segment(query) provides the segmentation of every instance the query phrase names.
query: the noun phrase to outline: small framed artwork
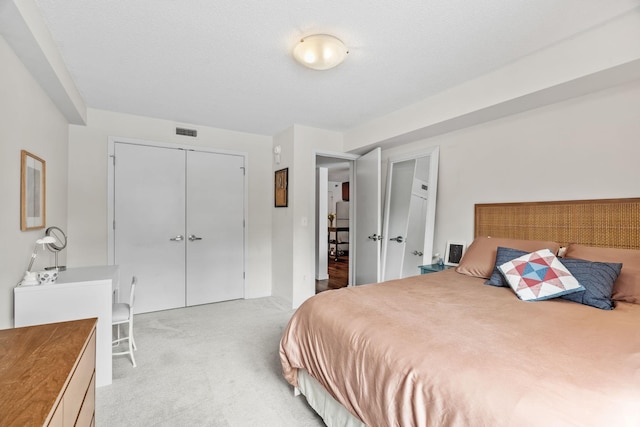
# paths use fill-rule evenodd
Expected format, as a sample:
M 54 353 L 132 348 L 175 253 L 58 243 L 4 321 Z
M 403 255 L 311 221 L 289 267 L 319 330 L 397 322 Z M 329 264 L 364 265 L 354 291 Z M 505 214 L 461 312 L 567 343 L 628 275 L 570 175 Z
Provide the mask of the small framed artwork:
M 21 150 L 21 231 L 45 228 L 46 220 L 46 162 L 42 159 L 24 150 Z
M 284 168 L 275 172 L 275 187 L 274 191 L 275 203 L 275 207 L 288 207 L 288 168 Z
M 460 262 L 464 253 L 466 246 L 465 242 L 457 241 L 448 241 L 447 244 L 445 254 L 444 264 L 451 266 L 457 266 Z

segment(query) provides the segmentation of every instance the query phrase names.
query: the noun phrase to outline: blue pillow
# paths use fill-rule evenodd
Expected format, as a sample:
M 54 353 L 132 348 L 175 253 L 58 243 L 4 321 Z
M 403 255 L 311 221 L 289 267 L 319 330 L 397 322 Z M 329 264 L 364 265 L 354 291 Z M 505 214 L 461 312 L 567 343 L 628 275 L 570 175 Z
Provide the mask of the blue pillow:
M 496 255 L 496 261 L 494 265 L 494 269 L 489 279 L 484 284 L 501 287 L 509 287 L 509 285 L 506 281 L 503 276 L 498 269 L 498 266 L 502 265 L 507 262 L 511 261 L 521 256 L 529 253 L 530 252 L 515 249 L 502 247 L 498 247 Z
M 610 310 L 614 308 L 614 304 L 611 300 L 612 291 L 614 283 L 621 271 L 622 267 L 622 263 L 616 263 L 594 262 L 578 259 L 571 259 L 559 258 L 560 261 L 571 273 L 586 290 L 560 296 L 564 299 L 601 309 Z
M 609 310 L 614 308 L 614 304 L 611 300 L 611 296 L 614 283 L 621 271 L 622 263 L 616 263 L 594 262 L 578 259 L 559 258 L 560 262 L 564 265 L 585 289 L 585 290 L 561 296 L 560 298 L 602 309 Z M 501 265 L 528 253 L 528 252 L 511 248 L 497 247 L 496 261 L 493 272 L 490 278 L 484 284 L 496 286 L 509 287 L 508 283 L 504 279 L 497 266 Z

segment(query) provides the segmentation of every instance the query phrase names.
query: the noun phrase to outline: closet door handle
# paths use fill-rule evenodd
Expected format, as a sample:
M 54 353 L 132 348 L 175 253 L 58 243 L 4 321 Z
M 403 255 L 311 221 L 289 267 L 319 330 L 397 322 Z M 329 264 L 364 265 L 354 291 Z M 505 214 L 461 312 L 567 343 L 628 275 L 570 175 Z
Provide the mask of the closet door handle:
M 180 235 L 178 235 L 174 237 L 169 239 L 171 241 L 180 241 L 184 240 L 184 236 Z
M 198 237 L 192 234 L 188 236 L 189 241 L 203 240 L 202 239 L 202 237 Z
M 390 238 L 391 241 L 395 241 L 399 243 L 402 243 L 404 240 L 402 236 L 398 236 L 394 238 Z

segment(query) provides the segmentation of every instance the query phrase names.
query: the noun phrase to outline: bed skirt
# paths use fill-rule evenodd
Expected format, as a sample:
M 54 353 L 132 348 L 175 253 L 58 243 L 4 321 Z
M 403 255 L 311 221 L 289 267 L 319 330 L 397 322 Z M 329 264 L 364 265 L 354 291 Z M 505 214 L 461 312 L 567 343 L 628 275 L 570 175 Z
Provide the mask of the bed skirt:
M 310 406 L 320 415 L 325 423 L 329 427 L 367 427 L 339 403 L 312 377 L 303 369 L 298 369 L 298 389 L 305 397 Z

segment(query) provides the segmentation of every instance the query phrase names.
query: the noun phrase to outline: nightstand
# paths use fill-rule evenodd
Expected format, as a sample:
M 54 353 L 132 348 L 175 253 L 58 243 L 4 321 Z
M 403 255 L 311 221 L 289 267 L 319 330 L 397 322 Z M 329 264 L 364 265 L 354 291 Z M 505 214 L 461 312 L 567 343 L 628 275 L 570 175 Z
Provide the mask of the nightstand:
M 423 265 L 419 266 L 421 275 L 422 274 L 426 274 L 430 273 L 443 271 L 449 269 L 456 267 L 447 265 L 440 266 L 437 264 L 431 264 L 429 265 Z

